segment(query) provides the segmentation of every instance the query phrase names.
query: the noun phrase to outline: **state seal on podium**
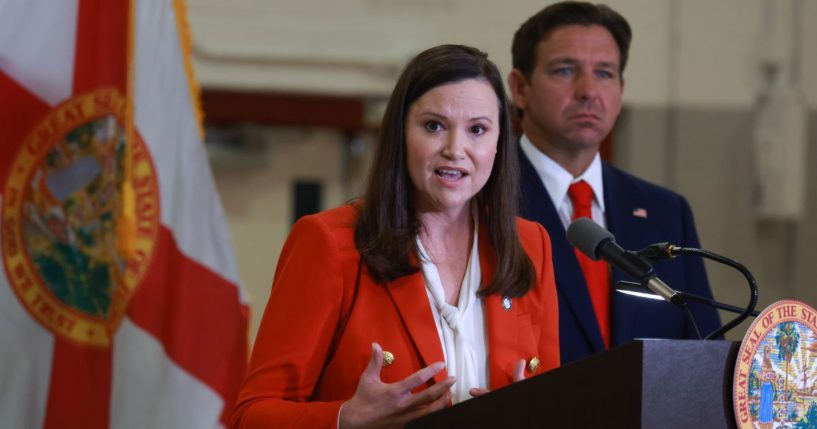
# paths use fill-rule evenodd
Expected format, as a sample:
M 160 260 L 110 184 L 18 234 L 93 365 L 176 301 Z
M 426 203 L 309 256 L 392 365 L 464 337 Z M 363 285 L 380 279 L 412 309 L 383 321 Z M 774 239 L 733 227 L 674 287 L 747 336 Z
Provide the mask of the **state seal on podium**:
M 735 368 L 733 390 L 733 401 L 737 427 L 743 429 L 817 428 L 817 328 L 817 310 L 804 303 L 794 300 L 782 300 L 773 304 L 760 313 L 747 331 L 740 348 Z

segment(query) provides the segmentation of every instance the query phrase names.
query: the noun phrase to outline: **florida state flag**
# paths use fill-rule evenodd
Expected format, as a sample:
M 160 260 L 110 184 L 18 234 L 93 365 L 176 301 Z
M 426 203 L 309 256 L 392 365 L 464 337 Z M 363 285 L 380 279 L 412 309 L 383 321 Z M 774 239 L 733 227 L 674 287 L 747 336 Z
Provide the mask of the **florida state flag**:
M 0 238 L 2 245 L 0 271 L 0 428 L 209 428 L 226 426 L 247 360 L 247 305 L 238 281 L 231 243 L 202 142 L 197 89 L 190 64 L 189 42 L 182 0 L 0 0 Z

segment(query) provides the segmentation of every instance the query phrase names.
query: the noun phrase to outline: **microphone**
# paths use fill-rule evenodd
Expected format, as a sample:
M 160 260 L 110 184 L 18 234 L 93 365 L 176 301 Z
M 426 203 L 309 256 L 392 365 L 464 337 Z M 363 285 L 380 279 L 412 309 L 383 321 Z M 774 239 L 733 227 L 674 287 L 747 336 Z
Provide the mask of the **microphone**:
M 590 219 L 582 217 L 577 219 L 568 226 L 567 233 L 567 238 L 570 243 L 591 259 L 596 260 L 602 259 L 636 279 L 651 291 L 665 300 L 679 306 L 685 305 L 681 296 L 655 275 L 652 265 L 649 261 L 638 254 L 621 248 L 615 241 L 614 235 Z
M 635 252 L 626 250 L 616 244 L 614 235 L 588 218 L 579 218 L 568 227 L 567 238 L 571 244 L 593 260 L 603 259 L 620 269 L 639 281 L 640 287 L 645 287 L 655 295 L 684 309 L 693 327 L 697 330 L 694 319 L 688 310 L 686 299 L 692 300 L 726 310 L 740 313 L 737 317 L 706 336 L 705 339 L 717 338 L 738 325 L 749 316 L 757 316 L 755 309 L 758 298 L 757 284 L 753 276 L 743 264 L 728 258 L 703 249 L 682 247 L 666 242 L 653 244 Z M 673 290 L 655 275 L 652 264 L 663 259 L 669 259 L 685 254 L 703 257 L 733 267 L 742 273 L 748 282 L 750 290 L 750 298 L 748 306 L 742 309 L 692 294 Z M 618 289 L 625 292 L 642 292 L 628 282 L 619 282 Z

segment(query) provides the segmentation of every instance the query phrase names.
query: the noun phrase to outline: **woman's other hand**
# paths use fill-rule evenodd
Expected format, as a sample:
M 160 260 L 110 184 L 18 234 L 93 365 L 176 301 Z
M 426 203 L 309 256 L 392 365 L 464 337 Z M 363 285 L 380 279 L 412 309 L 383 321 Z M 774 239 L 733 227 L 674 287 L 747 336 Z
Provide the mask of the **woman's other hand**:
M 515 368 L 514 373 L 514 383 L 526 379 L 524 374 L 526 365 L 526 361 L 524 359 L 520 359 Z M 487 393 L 491 390 L 483 388 L 473 388 L 469 390 L 469 394 L 473 397 L 480 396 Z

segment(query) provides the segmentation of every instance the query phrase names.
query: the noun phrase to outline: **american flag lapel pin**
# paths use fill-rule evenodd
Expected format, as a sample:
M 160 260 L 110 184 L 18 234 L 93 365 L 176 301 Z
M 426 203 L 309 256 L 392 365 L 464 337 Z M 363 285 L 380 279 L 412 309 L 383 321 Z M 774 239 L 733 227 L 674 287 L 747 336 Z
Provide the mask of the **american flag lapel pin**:
M 648 216 L 647 210 L 643 208 L 635 208 L 632 213 L 634 217 L 645 218 L 645 220 Z

